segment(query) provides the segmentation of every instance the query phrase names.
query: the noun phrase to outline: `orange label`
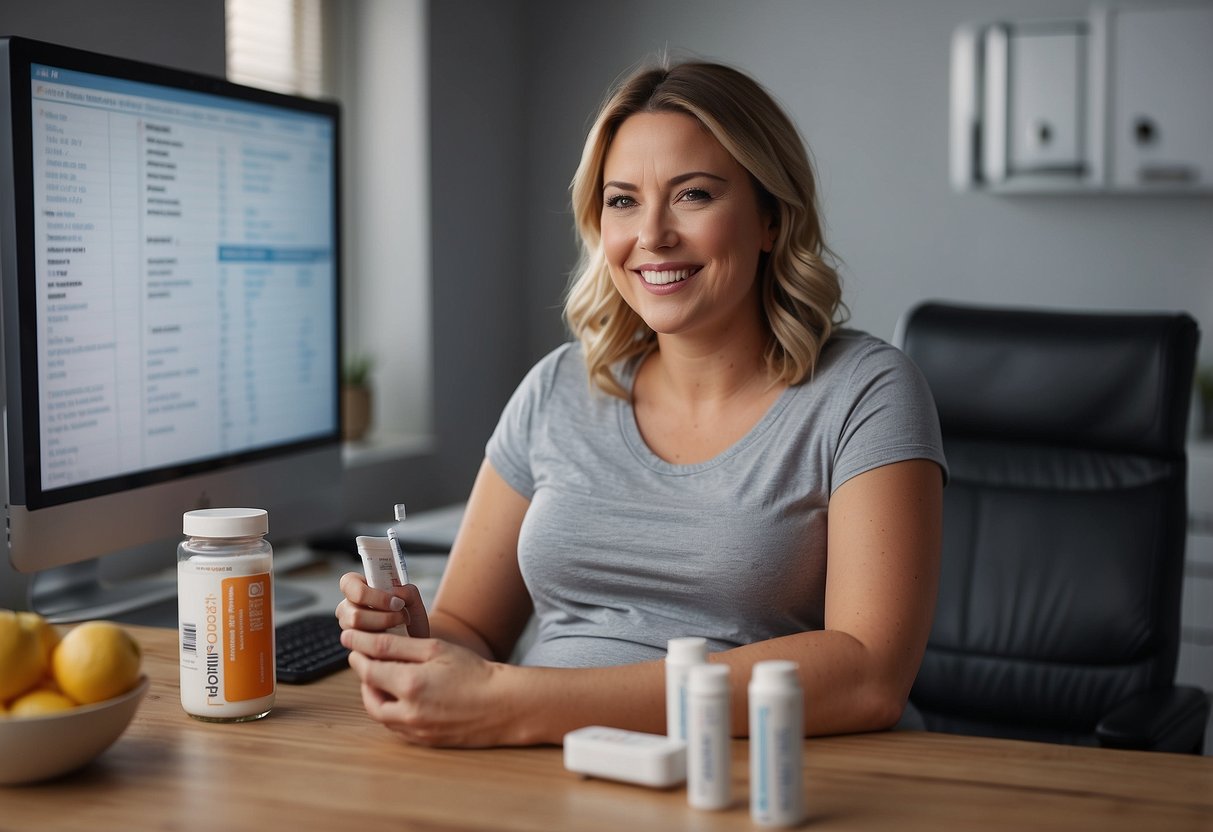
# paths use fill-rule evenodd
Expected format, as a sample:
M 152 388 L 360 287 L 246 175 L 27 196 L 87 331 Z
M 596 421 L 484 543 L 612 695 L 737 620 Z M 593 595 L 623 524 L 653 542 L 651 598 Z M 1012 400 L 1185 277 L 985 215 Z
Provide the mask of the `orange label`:
M 227 578 L 222 581 L 222 618 L 224 622 L 224 698 L 229 702 L 259 698 L 274 693 L 275 662 L 272 621 L 272 603 L 269 574 L 262 574 Z

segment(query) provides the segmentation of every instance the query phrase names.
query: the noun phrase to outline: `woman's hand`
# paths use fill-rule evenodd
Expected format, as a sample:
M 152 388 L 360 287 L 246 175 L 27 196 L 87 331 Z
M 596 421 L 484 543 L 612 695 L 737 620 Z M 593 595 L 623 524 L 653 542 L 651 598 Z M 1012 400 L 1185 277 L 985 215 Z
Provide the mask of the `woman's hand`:
M 394 587 L 391 592 L 374 589 L 367 584 L 364 576 L 356 572 L 348 572 L 341 577 L 339 585 L 345 598 L 336 608 L 336 615 L 343 629 L 349 629 L 377 632 L 403 625 L 407 626 L 408 635 L 417 638 L 430 638 L 428 614 L 417 587 L 411 584 L 401 587 Z
M 375 633 L 349 629 L 342 633 L 341 643 L 351 650 L 350 665 L 361 680 L 362 699 L 368 714 L 412 743 L 431 746 L 481 747 L 527 744 L 509 697 L 503 690 L 505 676 L 520 669 L 488 661 L 468 649 L 437 639 L 407 638 L 387 633 Z

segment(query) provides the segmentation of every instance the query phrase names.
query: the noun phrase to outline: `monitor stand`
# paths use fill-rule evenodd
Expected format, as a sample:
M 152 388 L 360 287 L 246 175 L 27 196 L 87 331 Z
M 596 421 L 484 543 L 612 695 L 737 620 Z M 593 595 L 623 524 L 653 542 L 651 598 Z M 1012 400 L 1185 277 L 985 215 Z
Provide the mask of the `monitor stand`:
M 98 561 L 92 560 L 42 571 L 33 577 L 30 593 L 31 608 L 53 623 L 62 624 L 95 619 L 107 619 L 126 623 L 170 627 L 177 627 L 177 587 L 175 577 L 134 578 L 117 581 L 102 580 Z M 315 601 L 316 597 L 312 591 L 274 581 L 275 612 L 280 612 L 305 606 Z

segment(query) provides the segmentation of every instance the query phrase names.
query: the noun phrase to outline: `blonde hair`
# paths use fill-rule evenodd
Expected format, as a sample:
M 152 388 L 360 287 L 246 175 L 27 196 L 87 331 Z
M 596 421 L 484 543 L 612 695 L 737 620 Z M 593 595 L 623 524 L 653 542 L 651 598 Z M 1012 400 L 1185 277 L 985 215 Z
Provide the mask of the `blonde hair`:
M 626 79 L 609 95 L 591 128 L 571 187 L 573 212 L 582 250 L 565 302 L 564 317 L 573 335 L 581 342 L 591 382 L 607 393 L 628 398 L 612 369 L 618 362 L 644 355 L 656 347 L 656 335 L 626 303 L 612 284 L 601 241 L 603 171 L 607 152 L 621 124 L 633 114 L 661 112 L 681 113 L 695 117 L 752 176 L 761 209 L 770 213 L 778 228 L 773 250 L 760 262 L 759 287 L 770 340 L 764 353 L 766 367 L 774 379 L 794 386 L 812 374 L 822 347 L 845 314 L 837 271 L 825 259 L 831 255 L 823 240 L 816 200 L 815 176 L 803 141 L 790 119 L 758 83 L 737 70 L 719 64 L 696 61 L 639 70 Z

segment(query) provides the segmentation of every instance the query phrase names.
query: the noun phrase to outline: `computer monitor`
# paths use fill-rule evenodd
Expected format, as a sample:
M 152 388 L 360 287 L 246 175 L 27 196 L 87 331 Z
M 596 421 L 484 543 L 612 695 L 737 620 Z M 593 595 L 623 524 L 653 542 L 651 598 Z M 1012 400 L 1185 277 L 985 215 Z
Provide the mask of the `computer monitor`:
M 224 80 L 14 37 L 0 39 L 0 212 L 7 530 L 7 550 L 0 562 L 0 606 L 37 609 L 60 621 L 110 615 L 172 595 L 168 581 L 104 583 L 98 557 L 141 550 L 171 575 L 183 512 L 205 506 L 250 506 L 268 509 L 271 541 L 289 540 L 341 523 L 340 366 L 339 110 L 336 104 L 241 87 Z

